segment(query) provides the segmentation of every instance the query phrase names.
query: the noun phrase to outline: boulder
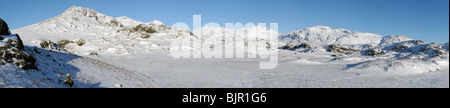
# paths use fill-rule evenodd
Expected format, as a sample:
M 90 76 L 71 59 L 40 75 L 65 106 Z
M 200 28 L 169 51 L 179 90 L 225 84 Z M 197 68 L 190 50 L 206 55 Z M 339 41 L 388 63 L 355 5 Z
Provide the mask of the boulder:
M 4 21 L 0 19 L 0 64 L 4 65 L 6 63 L 12 64 L 20 67 L 23 69 L 38 69 L 35 65 L 36 59 L 32 56 L 23 51 L 24 50 L 24 46 L 22 41 L 19 35 L 17 34 L 11 34 L 7 25 Z
M 337 44 L 331 44 L 333 45 L 329 45 L 326 47 L 326 51 L 336 53 L 342 53 L 353 52 L 360 51 L 358 50 L 347 47 Z
M 6 22 L 0 18 L 0 35 L 6 35 L 10 35 L 9 28 Z M 1 36 L 0 37 L 1 39 Z
M 65 81 L 64 79 L 64 84 L 66 84 L 71 87 L 75 84 L 74 83 L 71 77 L 73 77 L 69 74 L 67 74 L 66 77 Z
M 392 51 L 396 51 L 396 52 L 400 51 L 404 51 L 408 49 L 408 47 L 403 45 L 398 45 L 400 46 L 396 46 L 392 48 Z
M 11 35 L 7 36 L 9 37 L 4 37 L 7 39 L 4 39 L 4 42 L 8 43 L 12 45 L 20 50 L 24 50 L 24 47 L 23 42 L 18 34 L 13 34 Z
M 22 68 L 23 69 L 36 69 L 35 63 L 36 61 L 36 59 L 29 54 L 26 53 L 20 50 L 16 47 L 10 44 L 0 42 L 1 46 L 0 47 L 0 62 L 9 63 L 13 64 Z
M 284 50 L 292 50 L 293 51 L 300 48 L 308 49 L 312 49 L 313 48 L 312 45 L 311 45 L 307 43 L 301 43 L 300 45 L 296 45 L 291 43 L 292 44 L 289 44 L 283 47 Z
M 55 50 L 60 50 L 63 49 L 59 47 L 61 46 L 59 46 L 55 43 L 49 40 L 42 40 L 41 44 L 40 42 L 40 47 L 44 49 Z
M 61 40 L 56 43 L 58 45 L 63 48 L 66 48 L 66 45 L 71 44 L 75 44 L 79 46 L 82 46 L 86 44 L 86 41 L 83 39 L 78 39 L 74 40 Z
M 364 54 L 364 55 L 369 56 L 376 56 L 381 55 L 387 53 L 385 51 L 378 49 L 369 49 L 365 51 Z

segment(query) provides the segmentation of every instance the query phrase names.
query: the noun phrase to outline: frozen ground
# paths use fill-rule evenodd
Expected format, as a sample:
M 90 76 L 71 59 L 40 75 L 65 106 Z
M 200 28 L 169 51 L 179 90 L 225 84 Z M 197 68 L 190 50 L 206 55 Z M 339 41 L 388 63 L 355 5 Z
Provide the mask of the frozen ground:
M 8 77 L 27 76 L 30 78 L 10 78 L 18 80 L 22 79 L 27 81 L 16 81 L 6 80 L 5 82 L 11 87 L 37 87 L 35 83 L 42 79 L 48 78 L 63 80 L 65 74 L 57 74 L 57 72 L 65 72 L 72 73 L 79 82 L 78 87 L 114 87 L 113 84 L 121 84 L 125 87 L 198 87 L 206 88 L 215 87 L 286 87 L 290 88 L 318 87 L 416 87 L 449 87 L 449 75 L 448 62 L 442 61 L 447 64 L 434 71 L 426 71 L 418 73 L 416 71 L 410 72 L 406 71 L 397 73 L 390 71 L 377 70 L 378 68 L 362 71 L 358 70 L 354 71 L 346 69 L 349 64 L 355 64 L 360 63 L 356 57 L 349 61 L 331 61 L 333 58 L 326 54 L 322 55 L 312 54 L 293 54 L 294 52 L 280 51 L 280 58 L 278 68 L 271 70 L 262 70 L 258 68 L 259 63 L 259 59 L 174 59 L 169 56 L 168 52 L 160 50 L 150 54 L 148 56 L 132 57 L 83 57 L 71 56 L 70 61 L 60 61 L 65 65 L 61 67 L 56 67 L 47 65 L 39 66 L 42 72 L 46 71 L 48 75 L 43 75 L 37 72 L 19 72 L 7 71 L 9 68 L 2 68 L 2 77 L 8 79 Z M 62 85 L 52 85 L 50 81 L 43 80 L 38 87 L 67 87 Z M 57 69 L 55 73 L 49 70 L 53 69 Z M 67 58 L 65 55 L 61 57 Z M 102 60 L 103 62 L 97 61 Z
M 287 88 L 296 87 L 304 88 L 311 87 L 406 87 L 440 87 L 449 88 L 449 73 L 447 61 L 441 61 L 446 64 L 439 69 L 431 72 L 427 71 L 417 73 L 416 71 L 411 72 L 399 70 L 398 71 L 391 71 L 377 70 L 378 68 L 371 70 L 369 69 L 364 71 L 356 70 L 357 71 L 347 70 L 348 65 L 360 63 L 356 58 L 351 58 L 354 60 L 344 61 L 329 61 L 334 59 L 327 54 L 320 55 L 314 54 L 293 54 L 294 52 L 280 51 L 280 58 L 278 68 L 271 70 L 262 70 L 258 68 L 259 63 L 259 59 L 174 59 L 168 56 L 168 52 L 161 51 L 150 54 L 148 56 L 136 58 L 129 57 L 95 58 L 108 61 L 107 62 L 125 67 L 146 76 L 152 76 L 155 81 L 162 87 L 200 87 L 204 88 L 215 87 L 258 87 L 289 87 Z

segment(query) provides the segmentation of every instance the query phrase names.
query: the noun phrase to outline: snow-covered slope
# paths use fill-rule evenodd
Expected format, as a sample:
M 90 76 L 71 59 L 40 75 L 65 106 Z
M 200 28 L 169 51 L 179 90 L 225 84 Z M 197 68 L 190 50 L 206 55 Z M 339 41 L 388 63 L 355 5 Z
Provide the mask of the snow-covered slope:
M 157 87 L 157 84 L 150 81 L 148 82 L 149 77 L 143 78 L 135 73 L 119 67 L 100 61 L 72 54 L 71 54 L 56 44 L 49 40 L 37 40 L 33 42 L 39 43 L 38 46 L 24 46 L 21 41 L 21 38 L 16 34 L 9 35 L 1 35 L 0 46 L 0 88 L 20 88 L 24 87 L 41 88 L 65 88 L 70 86 L 63 84 L 67 74 L 73 75 L 74 87 L 86 88 L 109 87 L 114 87 L 115 84 L 125 84 L 130 87 Z
M 390 35 L 392 36 L 387 36 L 383 37 L 381 41 L 379 42 L 381 46 L 382 45 L 387 45 L 397 43 L 408 41 L 414 40 L 414 39 L 404 36 L 394 36 Z
M 141 29 L 134 29 L 137 31 L 131 31 L 139 25 L 157 30 L 153 35 L 177 35 L 181 33 L 190 34 L 190 32 L 176 29 L 176 28 L 167 27 L 157 20 L 149 23 L 143 23 L 124 17 L 115 18 L 99 13 L 94 10 L 88 8 L 72 6 L 61 14 L 48 20 L 22 28 L 14 30 L 11 32 L 20 34 L 25 46 L 24 52 L 29 54 L 36 58 L 36 66 L 38 70 L 23 70 L 21 65 L 17 66 L 8 63 L 0 66 L 3 73 L 0 74 L 1 79 L 5 84 L 1 87 L 68 87 L 63 83 L 66 74 L 70 74 L 74 77 L 75 87 L 114 87 L 114 84 L 122 84 L 126 87 L 158 87 L 150 77 L 141 75 L 129 70 L 97 60 L 80 56 L 77 55 L 84 55 L 93 57 L 105 55 L 115 56 L 144 53 L 148 52 L 153 48 L 158 48 L 160 44 L 156 44 L 150 40 L 146 40 L 139 36 L 144 33 L 139 33 Z M 16 42 L 12 36 L 2 36 L 5 42 Z M 20 80 L 14 79 L 19 77 L 27 77 Z M 2 42 L 2 46 L 7 46 Z M 177 33 L 168 33 L 173 31 Z M 129 35 L 131 34 L 140 34 L 138 35 Z M 22 72 L 26 74 L 17 74 Z
M 0 88 L 20 88 L 24 87 L 39 88 L 67 88 L 63 81 L 65 80 L 67 74 L 72 74 L 74 82 L 74 87 L 79 88 L 89 88 L 108 87 L 113 88 L 115 84 L 121 84 L 128 85 L 124 87 L 157 87 L 157 85 L 152 85 L 152 82 L 148 82 L 140 76 L 125 69 L 96 60 L 62 52 L 52 51 L 36 47 L 30 47 L 26 46 L 25 49 L 27 53 L 29 53 L 36 58 L 36 70 L 25 70 L 11 64 L 0 65 L 0 83 Z
M 250 54 L 256 54 L 257 52 L 257 45 L 261 45 L 264 46 L 269 49 L 277 49 L 277 47 L 279 43 L 275 42 L 271 42 L 268 36 L 272 34 L 272 35 L 277 36 L 278 32 L 265 27 L 257 26 L 255 26 L 247 28 L 241 28 L 236 30 L 219 27 L 210 27 L 206 26 L 195 30 L 192 32 L 194 32 L 196 36 L 201 36 L 201 38 L 204 42 L 204 44 L 210 44 L 212 48 L 214 46 L 212 45 L 223 44 L 225 48 L 226 47 L 228 46 L 235 47 L 236 49 L 240 48 L 241 49 L 246 49 L 247 47 L 247 52 Z M 217 38 L 213 38 L 213 36 L 220 36 Z M 265 38 L 258 38 L 260 37 L 264 37 Z
M 156 20 L 152 22 L 146 23 L 135 21 L 127 17 L 114 18 L 100 13 L 94 10 L 88 8 L 72 6 L 61 14 L 55 17 L 45 21 L 25 27 L 14 30 L 12 32 L 20 34 L 23 38 L 25 45 L 33 46 L 37 46 L 36 40 L 48 39 L 59 44 L 69 51 L 81 55 L 136 55 L 149 53 L 151 49 L 158 48 L 160 44 L 166 44 L 175 38 L 192 37 L 191 32 L 186 30 L 183 30 L 166 26 L 162 23 Z
M 143 22 L 136 21 L 132 19 L 125 16 L 121 16 L 123 17 L 119 17 L 115 19 L 123 25 L 123 26 L 132 27 L 136 26 L 143 23 Z

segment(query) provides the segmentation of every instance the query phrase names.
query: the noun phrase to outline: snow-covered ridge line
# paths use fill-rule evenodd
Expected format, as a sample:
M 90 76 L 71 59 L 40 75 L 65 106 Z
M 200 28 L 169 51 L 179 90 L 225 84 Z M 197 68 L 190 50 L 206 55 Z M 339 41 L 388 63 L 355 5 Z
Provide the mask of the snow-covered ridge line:
M 346 45 L 369 44 L 392 43 L 401 42 L 409 40 L 413 40 L 412 39 L 405 36 L 382 36 L 377 34 L 361 32 L 353 32 L 346 29 L 332 29 L 331 27 L 325 26 L 318 26 L 314 27 L 311 27 L 296 31 L 280 34 L 280 40 L 285 43 L 306 43 L 316 45 L 326 45 L 335 44 Z
M 136 55 L 149 53 L 148 49 L 157 49 L 162 48 L 168 50 L 167 44 L 176 39 L 183 38 L 190 38 L 199 40 L 202 42 L 207 39 L 215 33 L 222 33 L 223 37 L 222 41 L 234 40 L 241 37 L 248 36 L 256 36 L 262 33 L 278 33 L 265 27 L 256 26 L 248 28 L 243 28 L 235 30 L 226 28 L 214 27 L 203 27 L 192 32 L 171 27 L 166 26 L 161 22 L 156 20 L 152 22 L 146 23 L 134 20 L 125 16 L 115 18 L 107 16 L 89 8 L 72 6 L 61 14 L 49 20 L 13 31 L 21 33 L 26 38 L 25 43 L 29 45 L 36 45 L 35 40 L 48 39 L 55 42 L 77 40 L 86 40 L 85 44 L 70 44 L 65 48 L 76 54 L 87 55 Z M 438 55 L 443 51 L 436 51 L 440 48 L 445 49 L 445 45 L 438 46 L 428 45 L 420 45 L 427 43 L 404 36 L 382 36 L 377 34 L 361 32 L 355 32 L 345 29 L 333 29 L 327 26 L 315 26 L 296 31 L 285 33 L 279 35 L 279 43 L 267 43 L 270 47 L 275 44 L 278 44 L 279 48 L 292 50 L 305 49 L 299 52 L 313 52 L 322 51 L 345 53 L 349 55 L 355 54 L 360 55 L 376 55 L 388 53 L 391 51 L 402 53 L 416 53 L 433 47 Z M 252 43 L 245 39 L 245 47 L 252 47 L 257 44 L 263 44 L 265 40 L 256 40 Z M 437 56 L 432 51 L 426 54 L 432 57 Z M 410 50 L 414 52 L 398 52 L 401 50 Z M 52 38 L 47 36 L 52 34 Z

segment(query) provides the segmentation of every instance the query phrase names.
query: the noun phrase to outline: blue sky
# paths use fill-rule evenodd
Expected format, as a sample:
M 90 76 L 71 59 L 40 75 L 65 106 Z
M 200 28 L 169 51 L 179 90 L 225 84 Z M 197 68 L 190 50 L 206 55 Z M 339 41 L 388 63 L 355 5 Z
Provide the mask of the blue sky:
M 188 24 L 192 24 L 192 15 L 197 14 L 202 15 L 202 24 L 213 22 L 220 24 L 241 22 L 245 24 L 249 22 L 258 23 L 279 23 L 279 32 L 281 33 L 298 30 L 308 27 L 320 25 L 327 26 L 334 28 L 344 28 L 353 31 L 374 33 L 384 35 L 404 35 L 429 42 L 445 43 L 449 41 L 449 0 L 2 0 L 2 6 L 0 6 L 0 17 L 7 21 L 11 29 L 15 29 L 43 21 L 58 15 L 68 8 L 73 5 L 91 8 L 101 13 L 114 17 L 127 16 L 133 19 L 144 22 L 149 22 L 155 20 L 159 20 L 167 25 L 171 25 L 178 22 L 183 22 Z

